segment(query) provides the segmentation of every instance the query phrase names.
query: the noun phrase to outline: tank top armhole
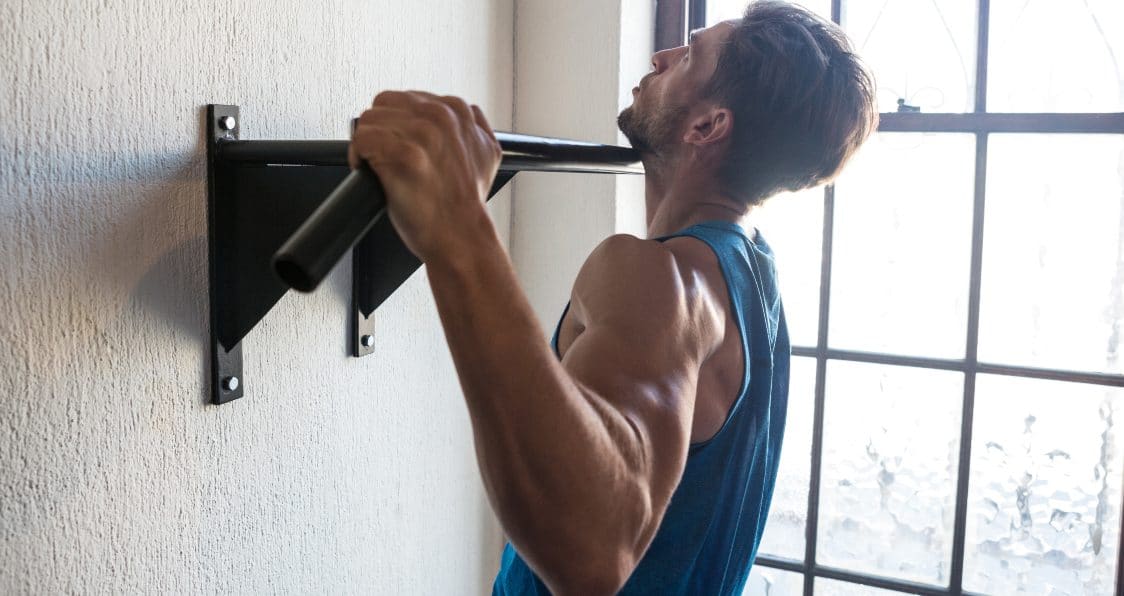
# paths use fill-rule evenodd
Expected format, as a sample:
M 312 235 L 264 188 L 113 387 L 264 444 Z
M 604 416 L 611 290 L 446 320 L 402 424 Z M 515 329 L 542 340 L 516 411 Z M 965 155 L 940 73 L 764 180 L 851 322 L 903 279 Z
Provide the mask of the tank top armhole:
M 569 310 L 571 305 L 570 301 L 567 301 L 563 311 L 555 327 L 555 330 L 552 336 L 550 344 L 553 352 L 557 359 L 561 362 L 562 358 L 559 352 L 558 346 L 558 342 L 562 324 Z
M 712 241 L 703 234 L 696 232 L 695 228 L 704 226 L 700 225 L 690 227 L 671 235 L 655 238 L 659 242 L 678 237 L 690 237 L 703 242 L 714 255 L 717 261 L 727 289 L 727 299 L 736 322 L 742 346 L 743 358 L 743 376 L 738 395 L 730 408 L 722 425 L 714 435 L 706 440 L 689 444 L 688 455 L 699 451 L 719 438 L 730 425 L 735 416 L 740 410 L 749 389 L 751 358 L 746 328 L 744 309 L 740 308 L 737 293 L 731 281 L 731 273 L 718 248 Z

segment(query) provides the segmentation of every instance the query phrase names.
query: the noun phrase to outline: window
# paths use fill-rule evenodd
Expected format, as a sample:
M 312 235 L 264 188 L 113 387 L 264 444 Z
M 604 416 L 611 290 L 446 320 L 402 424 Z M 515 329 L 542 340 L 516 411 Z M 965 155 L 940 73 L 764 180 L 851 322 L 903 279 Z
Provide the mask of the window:
M 746 594 L 1018 593 L 1105 594 L 1121 591 L 1124 459 L 1124 4 L 1118 0 L 807 0 L 804 6 L 842 25 L 873 70 L 879 86 L 880 128 L 835 185 L 770 199 L 754 221 L 776 250 L 793 347 L 789 423 L 772 510 Z M 680 45 L 684 31 L 740 16 L 747 0 L 659 0 L 656 47 Z

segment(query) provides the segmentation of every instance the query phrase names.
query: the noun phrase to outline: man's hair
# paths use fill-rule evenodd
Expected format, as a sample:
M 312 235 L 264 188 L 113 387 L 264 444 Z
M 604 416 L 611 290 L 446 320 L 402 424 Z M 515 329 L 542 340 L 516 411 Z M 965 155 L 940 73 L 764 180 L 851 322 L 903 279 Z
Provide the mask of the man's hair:
M 838 26 L 799 6 L 776 0 L 751 2 L 719 54 L 717 66 L 704 94 L 732 111 L 734 124 L 729 151 L 717 174 L 724 190 L 754 206 L 778 192 L 801 190 L 832 180 L 878 124 L 874 80 Z

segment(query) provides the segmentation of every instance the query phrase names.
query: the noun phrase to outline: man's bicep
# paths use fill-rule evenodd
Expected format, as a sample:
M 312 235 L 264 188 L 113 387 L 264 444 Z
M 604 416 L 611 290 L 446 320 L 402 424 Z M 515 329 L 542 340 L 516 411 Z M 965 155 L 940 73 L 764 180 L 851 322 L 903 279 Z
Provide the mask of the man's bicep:
M 697 374 L 685 354 L 678 352 L 668 339 L 657 332 L 591 323 L 571 343 L 562 360 L 563 366 L 581 386 L 597 393 L 625 411 L 654 407 L 660 410 L 692 412 Z

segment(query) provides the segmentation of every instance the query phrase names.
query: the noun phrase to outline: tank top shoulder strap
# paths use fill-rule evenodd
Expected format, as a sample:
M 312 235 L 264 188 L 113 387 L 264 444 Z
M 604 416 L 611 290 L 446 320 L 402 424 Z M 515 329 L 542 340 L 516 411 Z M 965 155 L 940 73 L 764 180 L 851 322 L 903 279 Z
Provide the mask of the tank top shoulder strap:
M 772 250 L 759 233 L 755 231 L 752 237 L 737 223 L 715 220 L 694 225 L 667 236 L 656 238 L 661 241 L 682 236 L 694 237 L 708 244 L 716 255 L 727 285 L 732 308 L 748 348 L 747 357 L 771 355 L 777 336 L 777 315 L 770 306 L 773 300 L 769 299 L 777 293 Z M 767 333 L 748 333 L 759 324 Z M 752 342 L 745 339 L 752 336 Z
M 715 221 L 697 224 L 655 240 L 663 241 L 678 237 L 693 237 L 707 244 L 716 257 L 726 285 L 729 303 L 741 338 L 744 372 L 739 391 L 723 425 L 715 437 L 721 436 L 738 411 L 749 389 L 752 355 L 756 350 L 751 341 L 750 324 L 751 313 L 747 313 L 747 308 L 755 308 L 757 295 L 745 296 L 746 292 L 754 293 L 755 284 L 753 267 L 749 265 L 752 242 L 740 226 L 731 222 Z M 691 445 L 693 452 L 710 441 Z

